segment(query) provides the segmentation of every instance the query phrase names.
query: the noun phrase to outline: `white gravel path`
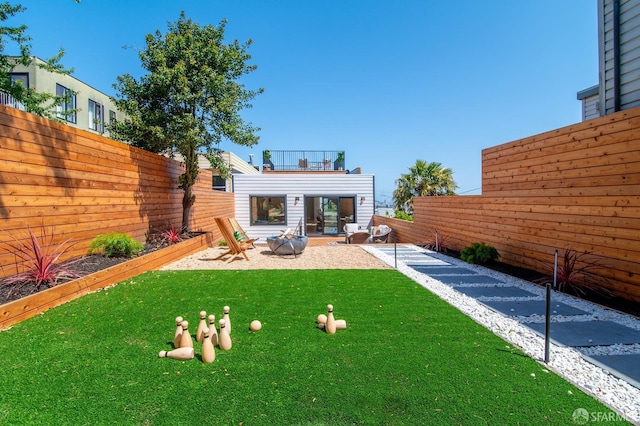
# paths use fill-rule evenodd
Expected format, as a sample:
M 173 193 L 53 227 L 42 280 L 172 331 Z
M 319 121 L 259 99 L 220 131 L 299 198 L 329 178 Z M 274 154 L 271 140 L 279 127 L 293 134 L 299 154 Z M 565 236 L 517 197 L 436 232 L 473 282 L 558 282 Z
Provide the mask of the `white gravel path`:
M 437 280 L 417 271 L 398 259 L 397 264 L 398 271 L 404 274 L 458 309 L 505 340 L 520 348 L 527 354 L 570 382 L 602 402 L 617 413 L 635 424 L 640 426 L 640 390 L 629 383 L 610 374 L 605 370 L 587 361 L 582 355 L 617 354 L 640 354 L 640 344 L 606 346 L 585 348 L 580 350 L 551 344 L 550 350 L 549 363 L 544 363 L 544 338 L 517 321 L 492 310 L 470 297 Z M 570 316 L 554 316 L 554 321 L 587 321 L 595 319 L 612 321 L 640 331 L 640 322 L 638 318 L 560 293 L 554 292 L 554 300 L 587 311 L 590 315 Z M 402 246 L 404 251 L 408 247 L 456 266 L 462 266 L 488 276 L 492 276 L 514 286 L 521 288 L 545 298 L 545 290 L 526 281 L 484 268 L 414 246 Z M 365 250 L 374 255 L 392 267 L 396 265 L 394 257 L 384 253 L 375 246 L 361 246 Z M 545 322 L 545 317 L 535 317 L 519 318 L 526 321 Z M 608 413 L 603 413 L 605 421 Z

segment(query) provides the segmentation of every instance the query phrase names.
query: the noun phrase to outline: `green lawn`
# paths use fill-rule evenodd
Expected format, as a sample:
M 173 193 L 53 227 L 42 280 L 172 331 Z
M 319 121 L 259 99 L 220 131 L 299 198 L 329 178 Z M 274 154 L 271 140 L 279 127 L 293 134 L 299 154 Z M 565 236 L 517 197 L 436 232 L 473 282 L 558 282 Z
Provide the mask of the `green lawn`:
M 573 424 L 571 415 L 579 407 L 591 412 L 609 412 L 608 408 L 545 368 L 395 270 L 262 270 L 254 271 L 190 271 L 146 273 L 110 289 L 84 297 L 14 326 L 0 335 L 0 364 L 3 368 L 0 398 L 0 424 L 118 424 L 211 424 L 328 425 L 355 424 L 504 425 Z M 157 357 L 159 350 L 169 350 L 178 314 L 189 320 L 191 334 L 195 334 L 199 310 L 221 317 L 223 305 L 231 306 L 233 348 L 227 352 L 217 350 L 214 364 L 200 362 L 200 345 L 196 343 L 196 359 L 185 362 Z M 315 318 L 333 304 L 337 319 L 346 319 L 348 328 L 329 336 L 315 327 Z M 247 329 L 251 320 L 261 319 L 264 328 L 254 334 Z

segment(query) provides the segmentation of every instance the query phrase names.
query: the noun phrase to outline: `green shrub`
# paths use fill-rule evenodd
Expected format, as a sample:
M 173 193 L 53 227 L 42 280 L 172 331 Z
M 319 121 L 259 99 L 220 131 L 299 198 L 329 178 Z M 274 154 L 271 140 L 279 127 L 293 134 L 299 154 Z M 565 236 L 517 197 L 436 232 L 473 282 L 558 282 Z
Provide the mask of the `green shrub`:
M 497 260 L 499 256 L 498 252 L 494 247 L 487 245 L 483 242 L 478 243 L 474 243 L 470 246 L 464 248 L 460 253 L 461 259 L 471 264 L 481 264 Z
M 114 232 L 109 234 L 102 234 L 93 239 L 89 248 L 89 254 L 94 254 L 101 253 L 106 257 L 131 257 L 136 255 L 144 249 L 144 245 L 131 237 L 123 233 L 118 233 Z
M 413 221 L 413 215 L 411 215 L 401 210 L 396 210 L 394 216 L 394 218 L 408 221 Z

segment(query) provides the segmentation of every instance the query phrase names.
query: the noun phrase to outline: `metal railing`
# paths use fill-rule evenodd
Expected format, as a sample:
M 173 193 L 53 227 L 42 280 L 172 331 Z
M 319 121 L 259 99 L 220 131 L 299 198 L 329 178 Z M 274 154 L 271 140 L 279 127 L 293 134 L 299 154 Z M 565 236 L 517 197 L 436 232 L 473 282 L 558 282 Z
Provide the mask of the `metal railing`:
M 345 170 L 345 151 L 297 150 L 265 150 L 263 153 L 263 166 L 265 170 L 290 171 L 322 171 Z
M 0 91 L 0 104 L 9 106 L 20 110 L 25 111 L 26 109 L 23 103 L 18 101 L 12 96 L 9 94 L 5 92 Z

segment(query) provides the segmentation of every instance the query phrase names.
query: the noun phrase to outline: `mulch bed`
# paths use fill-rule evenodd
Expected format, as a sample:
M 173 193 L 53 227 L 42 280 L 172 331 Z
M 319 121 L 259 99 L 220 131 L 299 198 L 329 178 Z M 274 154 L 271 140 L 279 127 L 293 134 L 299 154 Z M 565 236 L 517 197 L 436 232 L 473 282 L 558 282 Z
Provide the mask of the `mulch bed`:
M 68 261 L 62 264 L 82 277 L 108 268 L 132 259 L 125 257 L 106 257 L 102 255 L 88 255 L 78 259 Z M 46 285 L 36 286 L 34 282 L 19 282 L 6 285 L 0 279 L 0 304 L 4 304 L 47 289 L 51 287 Z M 135 257 L 140 257 L 171 245 L 168 241 L 158 238 L 146 242 L 143 250 Z M 183 240 L 191 238 L 201 234 L 196 232 L 182 235 Z M 62 284 L 70 281 L 73 279 L 62 279 L 54 285 Z

